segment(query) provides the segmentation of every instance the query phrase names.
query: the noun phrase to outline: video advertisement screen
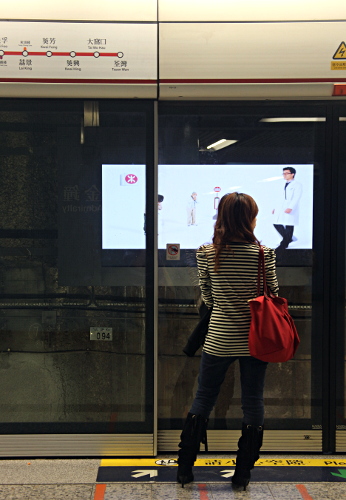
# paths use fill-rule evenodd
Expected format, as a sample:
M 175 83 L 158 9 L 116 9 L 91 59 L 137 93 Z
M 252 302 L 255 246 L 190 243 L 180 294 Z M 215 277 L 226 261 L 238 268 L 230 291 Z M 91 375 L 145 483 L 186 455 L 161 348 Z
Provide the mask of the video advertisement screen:
M 223 195 L 235 191 L 251 195 L 255 200 L 259 208 L 255 236 L 266 246 L 276 248 L 282 239 L 275 226 L 286 225 L 294 226 L 293 238 L 287 250 L 312 249 L 313 195 L 313 164 L 292 165 L 288 164 L 265 165 L 247 164 L 231 165 L 159 165 L 158 178 L 158 249 L 165 250 L 168 243 L 179 243 L 182 250 L 195 249 L 203 244 L 211 242 L 217 213 L 218 204 Z M 145 165 L 111 165 L 102 165 L 102 250 L 145 250 Z M 295 175 L 287 187 L 283 174 L 283 168 L 292 167 L 297 171 Z M 291 203 L 291 213 L 285 212 Z

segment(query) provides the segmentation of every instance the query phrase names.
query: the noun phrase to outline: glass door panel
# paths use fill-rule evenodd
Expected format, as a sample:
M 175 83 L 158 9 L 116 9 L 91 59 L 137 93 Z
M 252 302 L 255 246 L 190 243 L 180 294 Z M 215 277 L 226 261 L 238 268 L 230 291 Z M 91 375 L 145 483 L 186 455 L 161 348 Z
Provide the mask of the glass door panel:
M 153 220 L 153 209 L 146 210 L 146 174 L 153 171 L 152 121 L 153 109 L 149 102 L 29 101 L 0 101 L 0 118 L 3 141 L 2 161 L 3 179 L 1 249 L 3 259 L 1 309 L 2 323 L 1 342 L 2 370 L 0 427 L 0 440 L 7 435 L 1 447 L 4 456 L 33 454 L 40 455 L 117 455 L 154 453 L 153 284 L 153 252 L 146 253 L 147 244 L 153 246 L 153 229 L 144 231 L 145 214 Z M 30 443 L 21 441 L 21 434 L 27 435 Z
M 336 393 L 336 416 L 335 420 L 336 428 L 336 452 L 346 452 L 346 371 L 345 312 L 345 299 L 346 295 L 345 290 L 345 261 L 346 235 L 345 226 L 346 220 L 345 213 L 346 207 L 345 200 L 346 178 L 346 106 L 335 107 L 334 119 L 336 135 L 335 140 L 335 148 L 337 157 L 338 171 L 338 183 L 335 190 L 337 193 L 337 217 L 334 217 L 333 224 L 336 232 L 334 238 L 335 243 L 333 246 L 336 257 L 335 282 L 334 292 L 332 300 L 335 307 L 335 336 L 333 348 L 330 353 L 333 358 L 331 362 L 333 383 L 335 382 L 337 390 Z
M 301 345 L 294 359 L 284 364 L 270 364 L 267 374 L 265 395 L 266 413 L 266 450 L 318 451 L 322 449 L 322 398 L 320 362 L 322 353 L 319 346 L 322 333 L 321 280 L 322 267 L 314 265 L 313 252 L 316 258 L 323 253 L 323 245 L 325 138 L 325 110 L 323 106 L 278 106 L 236 105 L 215 103 L 211 105 L 162 105 L 160 109 L 159 162 L 158 194 L 164 197 L 160 212 L 159 251 L 159 447 L 175 449 L 179 430 L 193 399 L 197 382 L 200 353 L 188 359 L 182 351 L 188 336 L 198 321 L 198 310 L 201 300 L 196 273 L 195 250 L 202 244 L 211 241 L 218 203 L 222 195 L 233 191 L 244 192 L 253 195 L 259 206 L 256 234 L 263 244 L 277 249 L 277 271 L 281 295 L 287 298 L 301 338 Z M 211 449 L 220 450 L 233 448 L 239 436 L 241 413 L 238 367 L 232 366 L 227 376 L 209 424 Z M 299 203 L 299 217 L 292 223 L 282 220 L 279 215 L 285 190 L 283 168 L 295 168 L 295 180 L 303 190 Z M 172 260 L 166 247 L 168 243 L 180 245 L 179 260 Z M 290 240 L 285 242 L 282 230 L 291 226 Z M 228 430 L 221 442 L 217 430 Z M 191 216 L 191 200 L 195 201 L 193 211 Z

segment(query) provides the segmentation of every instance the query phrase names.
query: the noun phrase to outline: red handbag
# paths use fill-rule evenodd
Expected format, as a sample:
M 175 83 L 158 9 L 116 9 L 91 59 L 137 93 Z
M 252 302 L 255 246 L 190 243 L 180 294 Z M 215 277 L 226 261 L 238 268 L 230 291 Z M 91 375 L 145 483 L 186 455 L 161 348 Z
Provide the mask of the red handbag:
M 274 296 L 266 284 L 265 263 L 263 247 L 260 247 L 259 255 L 257 292 L 259 296 L 251 300 L 249 302 L 251 314 L 251 323 L 249 333 L 249 349 L 251 356 L 263 361 L 272 362 L 284 362 L 290 360 L 294 355 L 298 347 L 300 340 L 293 320 L 288 311 L 288 301 L 284 298 Z M 263 295 L 260 296 L 260 292 L 261 274 L 263 277 Z

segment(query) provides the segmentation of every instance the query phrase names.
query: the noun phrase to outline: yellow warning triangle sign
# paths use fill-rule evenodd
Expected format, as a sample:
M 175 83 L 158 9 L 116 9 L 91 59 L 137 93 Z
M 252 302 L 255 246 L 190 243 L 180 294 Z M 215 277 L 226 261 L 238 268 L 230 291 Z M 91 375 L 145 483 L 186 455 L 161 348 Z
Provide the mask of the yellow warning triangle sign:
M 341 42 L 338 48 L 333 57 L 333 59 L 346 59 L 346 46 L 345 42 Z

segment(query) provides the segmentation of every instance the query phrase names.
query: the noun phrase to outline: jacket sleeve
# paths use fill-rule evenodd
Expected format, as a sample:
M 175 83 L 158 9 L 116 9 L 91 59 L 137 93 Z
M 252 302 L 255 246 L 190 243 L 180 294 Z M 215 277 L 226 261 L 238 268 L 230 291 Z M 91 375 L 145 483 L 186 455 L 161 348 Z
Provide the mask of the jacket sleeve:
M 276 274 L 276 255 L 274 250 L 270 248 L 264 247 L 265 262 L 266 278 L 267 285 L 270 289 L 274 295 L 278 296 L 279 289 L 278 282 Z
M 197 267 L 199 282 L 200 287 L 203 300 L 209 309 L 213 306 L 213 301 L 211 289 L 211 281 L 208 268 L 208 260 L 206 248 L 202 246 L 197 251 Z

